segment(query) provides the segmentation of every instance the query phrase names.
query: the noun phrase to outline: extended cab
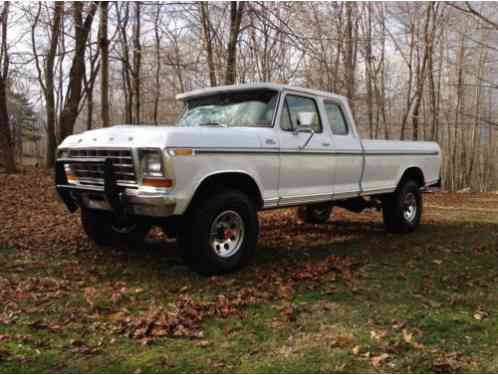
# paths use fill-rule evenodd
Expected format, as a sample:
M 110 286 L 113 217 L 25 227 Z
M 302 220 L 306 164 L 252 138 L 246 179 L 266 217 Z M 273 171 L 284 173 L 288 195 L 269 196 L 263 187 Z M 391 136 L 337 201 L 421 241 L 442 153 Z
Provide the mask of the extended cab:
M 204 274 L 214 274 L 233 270 L 247 263 L 255 251 L 259 229 L 257 211 L 299 205 L 298 214 L 307 222 L 322 223 L 328 221 L 333 206 L 340 206 L 356 212 L 372 207 L 382 208 L 385 228 L 391 232 L 412 232 L 420 223 L 422 211 L 422 191 L 440 183 L 441 152 L 437 143 L 370 140 L 360 140 L 346 99 L 331 93 L 281 85 L 261 83 L 257 84 L 209 88 L 181 94 L 176 98 L 184 102 L 184 110 L 175 126 L 117 126 L 89 131 L 66 138 L 59 147 L 56 165 L 56 189 L 71 213 L 80 208 L 83 228 L 89 237 L 100 245 L 111 245 L 119 242 L 140 243 L 152 225 L 161 225 L 169 235 L 176 236 L 183 257 L 194 270 Z

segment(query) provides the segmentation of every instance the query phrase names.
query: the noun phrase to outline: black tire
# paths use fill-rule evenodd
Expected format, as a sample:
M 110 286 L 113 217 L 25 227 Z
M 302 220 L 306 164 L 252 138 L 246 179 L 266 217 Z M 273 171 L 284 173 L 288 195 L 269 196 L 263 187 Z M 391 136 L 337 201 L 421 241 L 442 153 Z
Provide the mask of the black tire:
M 81 220 L 83 228 L 88 237 L 99 246 L 109 246 L 117 244 L 124 244 L 133 246 L 137 246 L 143 243 L 145 237 L 150 230 L 150 226 L 140 222 L 131 222 L 125 226 L 119 225 L 111 212 L 99 210 L 94 210 L 86 208 L 81 208 Z
M 317 224 L 323 224 L 329 221 L 330 216 L 332 212 L 332 206 L 324 206 L 312 205 L 310 206 L 303 206 L 297 208 L 297 215 L 299 219 L 306 223 Z
M 203 275 L 211 275 L 227 273 L 239 269 L 250 261 L 254 254 L 259 233 L 259 225 L 256 208 L 251 200 L 244 194 L 235 190 L 226 190 L 199 202 L 199 203 L 190 210 L 178 235 L 177 241 L 182 257 L 193 270 Z M 241 224 L 238 232 L 236 224 L 229 228 L 222 225 L 225 216 L 230 217 Z M 211 229 L 218 223 L 220 224 L 214 229 L 218 230 L 217 234 Z M 235 252 L 230 253 L 231 249 Z
M 406 180 L 401 182 L 395 192 L 386 197 L 383 201 L 383 215 L 384 225 L 387 231 L 393 233 L 404 233 L 413 232 L 420 224 L 423 208 L 423 199 L 419 184 L 413 180 Z M 414 206 L 414 212 L 409 208 Z

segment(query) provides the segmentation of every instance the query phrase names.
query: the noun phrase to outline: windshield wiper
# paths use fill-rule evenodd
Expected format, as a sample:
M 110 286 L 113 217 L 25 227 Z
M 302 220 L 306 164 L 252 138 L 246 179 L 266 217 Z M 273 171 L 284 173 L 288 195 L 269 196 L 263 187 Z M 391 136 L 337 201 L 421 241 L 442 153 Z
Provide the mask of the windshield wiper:
M 203 123 L 200 123 L 199 126 L 212 126 L 227 127 L 227 125 L 222 123 L 216 122 L 207 122 Z
M 269 127 L 272 125 L 272 121 L 262 120 L 260 121 L 244 123 L 238 126 L 247 127 Z

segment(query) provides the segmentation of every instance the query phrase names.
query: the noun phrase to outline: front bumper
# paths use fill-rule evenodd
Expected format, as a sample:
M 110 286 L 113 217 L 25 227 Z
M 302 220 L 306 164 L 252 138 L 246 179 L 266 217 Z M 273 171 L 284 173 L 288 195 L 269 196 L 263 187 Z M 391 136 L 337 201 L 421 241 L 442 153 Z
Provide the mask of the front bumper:
M 84 162 L 89 163 L 102 163 L 104 166 L 104 186 L 72 184 L 68 183 L 64 165 L 76 162 L 70 159 L 60 159 L 56 161 L 55 174 L 56 189 L 60 197 L 70 212 L 75 212 L 78 208 L 83 206 L 88 208 L 104 210 L 113 212 L 119 217 L 124 217 L 128 215 L 132 215 L 156 217 L 167 217 L 174 214 L 176 206 L 176 198 L 167 193 L 163 193 L 142 189 L 144 188 L 131 189 L 118 186 L 113 173 L 112 160 L 108 158 L 99 159 L 97 158 Z M 79 159 L 78 163 L 82 163 Z

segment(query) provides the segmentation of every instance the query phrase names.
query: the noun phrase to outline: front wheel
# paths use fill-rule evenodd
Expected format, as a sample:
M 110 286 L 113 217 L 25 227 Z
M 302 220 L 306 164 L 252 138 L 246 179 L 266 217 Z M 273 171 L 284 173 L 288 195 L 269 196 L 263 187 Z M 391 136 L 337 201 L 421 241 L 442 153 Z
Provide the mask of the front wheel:
M 383 217 L 386 230 L 393 233 L 404 233 L 414 231 L 420 224 L 423 207 L 423 200 L 419 185 L 414 180 L 407 180 L 402 182 L 395 192 L 383 200 Z
M 259 230 L 259 226 L 256 209 L 250 199 L 243 193 L 233 190 L 227 190 L 207 199 L 199 204 L 188 214 L 177 239 L 183 257 L 192 269 L 204 275 L 220 274 L 236 270 L 249 262 L 255 251 Z
M 119 223 L 115 218 L 111 212 L 99 210 L 95 210 L 82 207 L 81 212 L 81 220 L 83 228 L 88 237 L 98 245 L 103 246 L 109 246 L 117 244 L 124 244 L 136 246 L 142 243 L 150 228 L 146 223 L 137 222 Z

